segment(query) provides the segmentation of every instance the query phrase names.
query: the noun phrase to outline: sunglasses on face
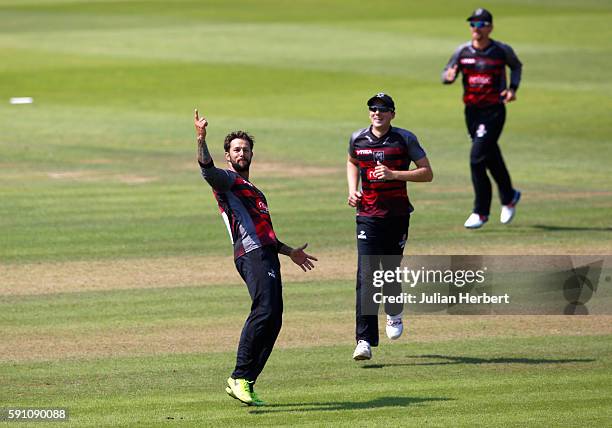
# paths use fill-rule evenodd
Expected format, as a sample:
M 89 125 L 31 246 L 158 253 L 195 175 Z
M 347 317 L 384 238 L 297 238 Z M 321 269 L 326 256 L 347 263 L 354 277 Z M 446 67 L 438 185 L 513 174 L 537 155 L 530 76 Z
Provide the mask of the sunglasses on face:
M 470 27 L 475 28 L 482 28 L 487 27 L 491 24 L 489 22 L 483 21 L 471 21 L 470 23 Z
M 370 106 L 368 107 L 370 112 L 379 112 L 383 113 L 392 111 L 394 110 L 389 107 L 383 106 Z

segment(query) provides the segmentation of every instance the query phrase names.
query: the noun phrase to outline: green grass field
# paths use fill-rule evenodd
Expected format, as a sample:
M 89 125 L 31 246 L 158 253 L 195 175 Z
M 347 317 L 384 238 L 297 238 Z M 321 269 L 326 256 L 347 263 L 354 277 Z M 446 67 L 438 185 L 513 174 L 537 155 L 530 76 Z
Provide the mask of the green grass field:
M 67 407 L 72 426 L 240 425 L 397 426 L 601 426 L 612 424 L 612 317 L 447 317 L 407 316 L 408 333 L 395 343 L 383 340 L 370 363 L 352 362 L 355 246 L 353 212 L 346 206 L 345 159 L 350 132 L 368 125 L 365 99 L 382 90 L 391 94 L 398 104 L 395 125 L 414 131 L 426 150 L 436 175 L 433 183 L 408 185 L 415 207 L 406 254 L 612 254 L 612 188 L 609 174 L 612 157 L 612 85 L 606 75 L 612 63 L 611 1 L 489 1 L 485 6 L 496 16 L 493 37 L 511 44 L 525 65 L 517 102 L 510 106 L 501 145 L 515 185 L 524 192 L 516 219 L 508 228 L 491 221 L 481 230 L 468 232 L 462 226 L 473 205 L 460 85 L 442 86 L 438 78 L 453 49 L 470 37 L 464 18 L 479 4 L 467 2 L 271 0 L 255 1 L 0 0 L 0 295 L 0 406 Z M 251 178 L 266 194 L 279 238 L 293 246 L 305 242 L 321 260 L 317 270 L 303 276 L 294 266 L 284 265 L 286 313 L 279 343 L 257 386 L 271 406 L 257 410 L 243 407 L 223 394 L 223 383 L 233 367 L 238 336 L 249 306 L 247 291 L 232 267 L 230 242 L 213 197 L 197 170 L 192 116 L 194 106 L 210 120 L 208 143 L 220 165 L 223 136 L 232 129 L 247 129 L 257 137 Z M 10 105 L 9 97 L 33 96 L 32 105 Z M 493 221 L 499 208 L 494 200 Z

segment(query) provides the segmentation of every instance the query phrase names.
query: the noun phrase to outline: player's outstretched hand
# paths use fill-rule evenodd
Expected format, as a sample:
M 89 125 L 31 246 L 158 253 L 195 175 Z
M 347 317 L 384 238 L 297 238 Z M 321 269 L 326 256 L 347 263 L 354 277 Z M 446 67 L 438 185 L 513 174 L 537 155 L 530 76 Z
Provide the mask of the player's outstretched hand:
M 196 130 L 197 136 L 205 139 L 206 135 L 206 127 L 208 124 L 207 120 L 203 117 L 199 117 L 197 108 L 195 109 L 194 118 L 194 123 Z
M 311 260 L 318 261 L 317 258 L 308 254 L 303 251 L 308 245 L 306 242 L 303 246 L 293 249 L 289 255 L 292 261 L 296 264 L 301 267 L 304 272 L 312 269 L 315 267 Z

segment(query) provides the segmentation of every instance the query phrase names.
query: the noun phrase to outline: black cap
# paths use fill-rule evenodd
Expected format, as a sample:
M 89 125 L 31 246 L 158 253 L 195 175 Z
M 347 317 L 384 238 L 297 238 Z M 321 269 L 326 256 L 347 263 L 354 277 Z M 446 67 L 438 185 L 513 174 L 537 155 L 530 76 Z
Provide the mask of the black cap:
M 377 103 L 381 103 L 385 106 L 390 108 L 395 111 L 395 105 L 393 99 L 387 94 L 381 92 L 370 98 L 367 103 L 368 107 L 369 107 Z
M 483 8 L 478 8 L 472 13 L 470 17 L 467 18 L 467 21 L 483 21 L 491 23 L 493 22 L 493 17 L 491 13 L 487 10 Z

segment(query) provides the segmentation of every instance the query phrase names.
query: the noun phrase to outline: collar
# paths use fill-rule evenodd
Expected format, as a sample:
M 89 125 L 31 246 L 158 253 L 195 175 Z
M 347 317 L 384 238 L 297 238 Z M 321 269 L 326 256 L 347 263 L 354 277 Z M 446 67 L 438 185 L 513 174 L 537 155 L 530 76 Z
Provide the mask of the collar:
M 478 49 L 475 47 L 474 46 L 472 42 L 470 40 L 470 48 L 475 52 L 485 52 L 487 51 L 494 46 L 495 42 L 493 39 L 489 39 L 490 43 L 489 44 L 486 48 L 482 49 Z
M 379 138 L 372 132 L 372 126 L 371 124 L 368 128 L 367 134 L 371 140 L 371 141 L 375 142 L 379 142 L 383 141 L 389 136 L 393 129 L 393 126 L 390 126 L 389 130 L 383 135 Z

